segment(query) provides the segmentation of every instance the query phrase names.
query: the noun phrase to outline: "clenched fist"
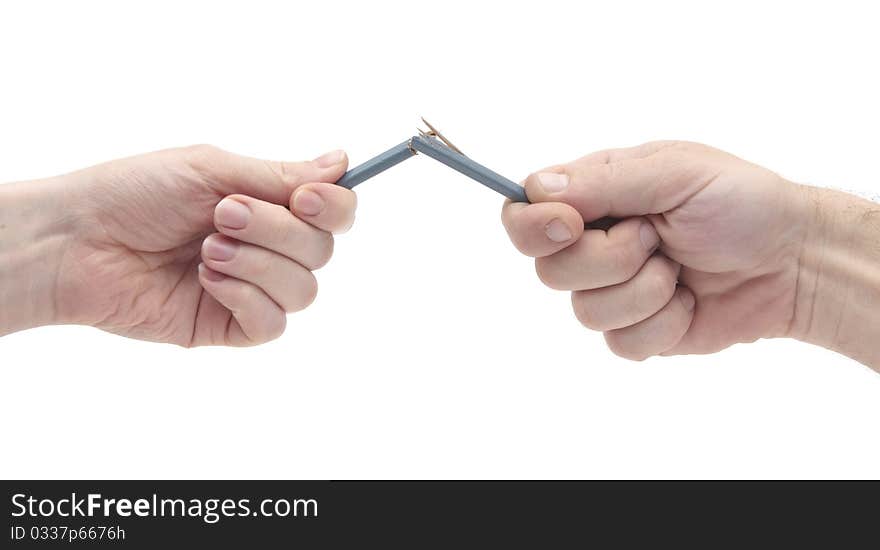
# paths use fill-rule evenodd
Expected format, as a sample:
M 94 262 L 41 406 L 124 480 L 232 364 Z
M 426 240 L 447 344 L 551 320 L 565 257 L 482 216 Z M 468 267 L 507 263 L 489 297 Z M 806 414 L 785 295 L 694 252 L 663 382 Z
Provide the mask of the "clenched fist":
M 655 355 L 715 352 L 738 342 L 750 342 L 760 338 L 792 336 L 842 351 L 871 365 L 879 361 L 876 313 L 870 313 L 870 304 L 880 305 L 879 267 L 876 258 L 877 223 L 864 224 L 877 205 L 844 194 L 795 185 L 772 172 L 724 152 L 700 144 L 670 141 L 648 143 L 637 147 L 598 152 L 566 164 L 552 166 L 529 176 L 524 185 L 531 204 L 506 202 L 501 218 L 517 249 L 535 258 L 539 278 L 551 288 L 571 291 L 574 314 L 586 327 L 604 332 L 610 349 L 623 357 L 639 360 Z M 607 216 L 620 220 L 608 230 L 590 228 L 590 224 Z M 844 291 L 856 288 L 860 297 Z

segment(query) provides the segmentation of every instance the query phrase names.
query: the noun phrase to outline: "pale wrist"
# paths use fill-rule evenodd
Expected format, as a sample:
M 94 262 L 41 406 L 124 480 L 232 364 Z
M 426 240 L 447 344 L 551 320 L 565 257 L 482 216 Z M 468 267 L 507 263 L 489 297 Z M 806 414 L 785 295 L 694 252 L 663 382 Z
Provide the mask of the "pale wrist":
M 0 335 L 38 326 L 64 322 L 58 315 L 57 294 L 61 257 L 69 245 L 72 225 L 65 213 L 65 195 L 64 182 L 59 178 L 0 185 Z
M 808 230 L 800 256 L 795 315 L 791 327 L 791 336 L 840 352 L 875 368 L 880 368 L 880 323 L 876 314 L 880 309 L 880 205 L 845 193 L 826 189 L 803 187 L 804 215 L 809 217 Z

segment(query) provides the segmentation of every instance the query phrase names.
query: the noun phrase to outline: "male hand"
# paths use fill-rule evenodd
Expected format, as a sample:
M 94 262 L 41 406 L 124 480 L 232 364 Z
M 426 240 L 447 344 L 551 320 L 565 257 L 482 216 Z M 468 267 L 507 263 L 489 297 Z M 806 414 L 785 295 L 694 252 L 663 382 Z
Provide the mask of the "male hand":
M 577 318 L 588 328 L 604 331 L 609 348 L 623 357 L 639 360 L 655 355 L 715 352 L 738 342 L 788 335 L 795 318 L 799 261 L 808 230 L 811 210 L 802 188 L 765 169 L 705 145 L 670 141 L 595 153 L 567 164 L 552 166 L 528 177 L 524 185 L 531 204 L 506 202 L 501 218 L 514 244 L 525 254 L 536 258 L 537 275 L 550 288 L 572 291 L 572 303 Z M 622 220 L 608 230 L 585 228 L 588 224 L 607 216 Z

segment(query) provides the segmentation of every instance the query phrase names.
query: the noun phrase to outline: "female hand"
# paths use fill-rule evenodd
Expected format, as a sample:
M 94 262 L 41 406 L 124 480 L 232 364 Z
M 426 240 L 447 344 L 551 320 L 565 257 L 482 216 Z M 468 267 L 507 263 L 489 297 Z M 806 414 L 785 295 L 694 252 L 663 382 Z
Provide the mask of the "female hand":
M 158 152 L 115 161 L 49 180 L 0 186 L 4 230 L 0 231 L 0 254 L 14 258 L 0 274 L 5 290 L 5 314 L 0 314 L 0 334 L 40 324 L 61 323 L 87 324 L 130 337 L 183 345 L 254 345 L 276 338 L 285 330 L 285 314 L 303 309 L 313 301 L 318 287 L 313 272 L 331 259 L 333 234 L 351 227 L 357 200 L 352 192 L 332 184 L 346 171 L 347 157 L 339 150 L 309 162 L 275 162 L 243 157 L 206 145 Z

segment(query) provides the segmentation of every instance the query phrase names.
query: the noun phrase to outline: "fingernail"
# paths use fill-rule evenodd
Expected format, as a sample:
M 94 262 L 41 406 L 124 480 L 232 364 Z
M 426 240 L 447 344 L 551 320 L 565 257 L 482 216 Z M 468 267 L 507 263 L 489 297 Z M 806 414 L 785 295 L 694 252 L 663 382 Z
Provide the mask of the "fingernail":
M 303 190 L 295 194 L 293 205 L 295 212 L 298 213 L 310 216 L 314 216 L 319 214 L 325 209 L 325 203 L 322 197 L 313 191 L 307 190 Z
M 246 227 L 251 217 L 251 210 L 244 204 L 231 198 L 225 198 L 218 203 L 215 212 L 215 219 L 217 224 L 232 229 L 240 230 Z
M 689 290 L 685 289 L 680 292 L 680 299 L 682 303 L 687 311 L 691 311 L 694 309 L 696 300 L 694 294 Z
M 549 173 L 539 173 L 537 176 L 539 183 L 545 192 L 550 193 L 555 193 L 563 190 L 569 185 L 569 178 L 567 174 Z
M 564 242 L 570 240 L 572 237 L 572 233 L 566 224 L 559 219 L 554 219 L 545 226 L 545 233 L 550 240 L 556 242 Z
M 326 153 L 313 161 L 320 167 L 325 168 L 333 166 L 341 162 L 345 158 L 345 153 L 341 150 L 337 150 Z
M 203 264 L 199 264 L 198 269 L 201 276 L 210 281 L 219 282 L 226 278 L 223 274 L 209 269 Z
M 646 250 L 653 251 L 658 245 L 660 241 L 660 238 L 655 228 L 651 223 L 646 222 L 641 225 L 639 232 L 639 236 L 643 245 Z
M 218 261 L 228 261 L 234 257 L 238 248 L 238 244 L 222 238 L 210 237 L 204 243 L 202 252 L 205 257 Z

